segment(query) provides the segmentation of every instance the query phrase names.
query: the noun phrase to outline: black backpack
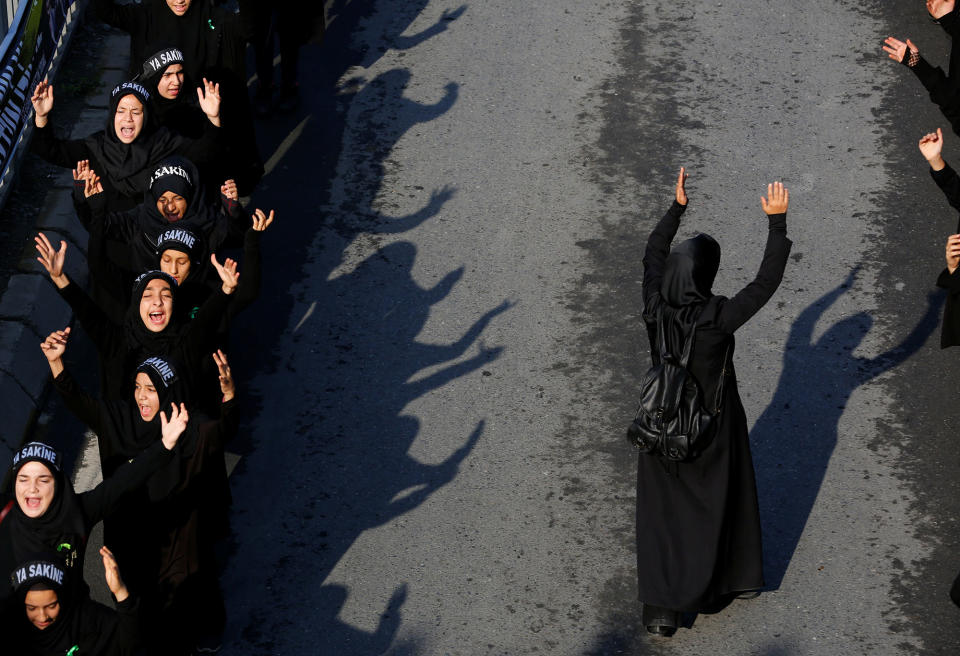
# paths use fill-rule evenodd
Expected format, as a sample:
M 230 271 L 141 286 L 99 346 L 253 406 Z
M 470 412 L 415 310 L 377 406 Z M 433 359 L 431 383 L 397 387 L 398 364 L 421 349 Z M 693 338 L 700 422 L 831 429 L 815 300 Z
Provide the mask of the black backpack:
M 663 304 L 657 311 L 657 330 L 656 341 L 659 347 L 660 362 L 649 369 L 641 381 L 640 390 L 640 403 L 635 417 L 627 431 L 628 440 L 642 452 L 675 461 L 692 459 L 706 443 L 720 406 L 727 354 L 724 355 L 724 369 L 713 408 L 709 410 L 704 407 L 700 385 L 687 367 L 693 344 L 699 312 L 694 319 L 694 327 L 685 341 L 679 362 L 665 347 L 663 320 Z

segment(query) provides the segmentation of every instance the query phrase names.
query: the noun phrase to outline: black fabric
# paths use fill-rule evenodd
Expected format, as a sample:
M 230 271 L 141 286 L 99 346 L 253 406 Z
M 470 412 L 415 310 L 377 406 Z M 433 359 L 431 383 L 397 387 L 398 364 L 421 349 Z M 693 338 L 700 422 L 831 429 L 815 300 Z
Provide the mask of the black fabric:
M 936 282 L 937 286 L 946 290 L 947 294 L 944 307 L 942 320 L 940 346 L 944 348 L 960 345 L 960 271 L 955 271 L 952 275 L 946 267 L 940 274 Z M 945 167 L 939 171 L 929 169 L 932 178 L 941 190 L 950 205 L 956 210 L 960 210 L 960 177 L 949 164 L 945 162 Z M 960 233 L 960 221 L 958 221 L 955 232 Z
M 173 308 L 176 307 L 177 282 L 167 274 L 159 270 L 152 270 L 140 275 L 135 282 L 131 296 L 131 301 L 124 322 L 124 326 L 128 347 L 132 349 L 140 349 L 147 353 L 168 353 L 180 339 L 183 326 L 174 321 L 174 311 L 172 310 L 166 327 L 161 331 L 156 332 L 149 329 L 144 323 L 140 314 L 140 302 L 144 292 L 151 281 L 159 279 L 165 281 L 169 286 L 173 299 Z
M 112 186 L 124 195 L 133 196 L 144 189 L 144 172 L 147 167 L 165 155 L 175 151 L 180 145 L 176 136 L 166 130 L 155 130 L 151 120 L 149 92 L 137 83 L 125 82 L 114 88 L 110 97 L 110 107 L 105 130 L 87 137 L 84 141 L 92 156 L 101 168 L 94 170 L 103 178 L 108 178 Z M 119 101 L 128 96 L 134 96 L 143 106 L 143 127 L 135 140 L 129 144 L 123 143 L 117 136 L 114 122 Z
M 640 601 L 673 610 L 696 611 L 707 609 L 731 593 L 763 587 L 760 523 L 753 465 L 749 446 L 747 421 L 740 399 L 732 358 L 735 346 L 734 332 L 768 301 L 781 281 L 792 243 L 786 236 L 785 215 L 771 215 L 764 256 L 755 279 L 731 299 L 713 294 L 705 302 L 690 304 L 679 309 L 702 305 L 688 368 L 702 385 L 704 398 L 714 399 L 723 374 L 724 381 L 717 426 L 711 442 L 694 461 L 666 465 L 659 460 L 642 454 L 638 456 L 637 519 L 638 588 Z M 661 304 L 668 311 L 661 292 L 670 247 L 685 207 L 674 203 L 652 232 L 644 253 L 644 317 L 654 316 Z M 646 323 L 652 350 L 656 341 L 656 324 Z
M 150 193 L 154 201 L 158 201 L 166 192 L 172 192 L 184 198 L 189 203 L 195 197 L 198 180 L 196 170 L 190 162 L 184 158 L 178 157 L 169 157 L 158 163 L 153 169 L 149 183 Z
M 188 255 L 193 265 L 197 264 L 201 256 L 204 252 L 202 235 L 187 228 L 173 227 L 165 230 L 158 236 L 156 244 L 156 252 L 158 259 L 166 250 L 173 250 Z M 190 275 L 194 274 L 192 265 Z
M 75 646 L 81 656 L 131 655 L 137 643 L 136 599 L 130 597 L 118 603 L 116 612 L 94 601 L 77 586 L 68 584 L 71 574 L 59 568 L 57 553 L 46 553 L 28 563 L 21 564 L 14 573 L 24 577 L 16 587 L 16 600 L 20 616 L 11 623 L 10 631 L 4 636 L 5 649 L 9 648 L 19 656 L 62 656 Z M 25 599 L 31 585 L 39 583 L 56 593 L 59 609 L 56 620 L 44 629 L 37 628 L 26 618 Z
M 13 501 L 10 513 L 0 525 L 0 572 L 11 573 L 17 565 L 40 553 L 55 552 L 68 573 L 83 571 L 84 552 L 89 532 L 95 524 L 119 507 L 124 496 L 144 484 L 151 473 L 165 464 L 171 455 L 159 441 L 130 462 L 125 464 L 93 489 L 77 495 L 63 472 L 55 473 L 56 495 L 47 512 L 40 518 L 30 518 L 23 514 L 15 500 L 13 491 L 0 495 L 0 509 Z M 19 614 L 9 576 L 0 576 L 0 622 L 5 626 Z M 71 584 L 81 596 L 87 592 L 82 575 L 71 576 Z

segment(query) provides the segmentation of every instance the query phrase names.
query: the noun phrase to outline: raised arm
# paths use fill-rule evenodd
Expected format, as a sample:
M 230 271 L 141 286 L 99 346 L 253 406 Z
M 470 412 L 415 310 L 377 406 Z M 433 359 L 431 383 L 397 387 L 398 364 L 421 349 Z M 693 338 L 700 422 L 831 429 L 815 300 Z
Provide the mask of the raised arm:
M 162 438 L 151 445 L 135 458 L 119 467 L 113 474 L 91 490 L 78 496 L 87 522 L 91 526 L 113 512 L 119 505 L 125 495 L 139 488 L 146 483 L 147 479 L 173 457 L 172 452 L 189 419 L 189 414 L 182 403 L 179 408 L 172 404 L 169 422 L 164 411 L 160 412 Z
M 792 243 L 786 236 L 786 216 L 789 200 L 788 190 L 779 181 L 768 185 L 767 196 L 761 198 L 762 207 L 768 218 L 768 236 L 762 261 L 755 279 L 733 297 L 726 301 L 720 308 L 717 319 L 718 326 L 725 332 L 732 334 L 766 304 L 780 284 Z
M 674 202 L 657 224 L 648 239 L 643 259 L 644 272 L 643 279 L 643 293 L 645 307 L 649 308 L 655 294 L 659 294 L 665 265 L 671 244 L 679 227 L 680 219 L 686 208 L 688 200 L 685 190 L 685 182 L 688 176 L 685 168 L 681 167 L 676 186 Z
M 258 297 L 260 293 L 262 277 L 261 270 L 261 252 L 260 243 L 263 232 L 270 226 L 274 219 L 275 214 L 272 209 L 267 217 L 262 210 L 256 209 L 252 217 L 252 224 L 244 236 L 243 265 L 244 276 L 238 282 L 237 290 L 230 301 L 227 312 L 227 321 L 232 320 L 234 316 L 254 302 Z
M 53 87 L 45 80 L 38 84 L 31 98 L 34 110 L 34 121 L 35 127 L 30 148 L 41 158 L 55 165 L 72 168 L 78 160 L 88 159 L 91 154 L 85 143 L 81 140 L 63 140 L 56 136 L 52 125 L 49 125 L 49 115 L 52 110 L 54 101 L 53 94 Z
M 65 367 L 63 361 L 71 329 L 67 327 L 62 330 L 53 331 L 41 344 L 41 349 L 49 364 L 53 378 L 54 385 L 69 409 L 86 425 L 96 432 L 100 432 L 100 422 L 99 405 L 96 399 L 82 391 Z

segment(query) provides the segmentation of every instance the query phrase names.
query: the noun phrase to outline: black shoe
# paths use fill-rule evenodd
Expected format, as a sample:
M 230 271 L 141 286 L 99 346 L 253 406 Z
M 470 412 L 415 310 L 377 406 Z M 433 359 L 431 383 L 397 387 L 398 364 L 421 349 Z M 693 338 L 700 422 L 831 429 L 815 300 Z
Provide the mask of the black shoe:
M 747 591 L 739 593 L 736 597 L 736 599 L 743 600 L 750 600 L 755 599 L 759 597 L 762 592 L 758 590 L 752 591 Z
M 679 612 L 665 608 L 647 604 L 643 604 L 642 619 L 644 625 L 649 633 L 663 637 L 669 637 L 675 634 L 679 621 Z

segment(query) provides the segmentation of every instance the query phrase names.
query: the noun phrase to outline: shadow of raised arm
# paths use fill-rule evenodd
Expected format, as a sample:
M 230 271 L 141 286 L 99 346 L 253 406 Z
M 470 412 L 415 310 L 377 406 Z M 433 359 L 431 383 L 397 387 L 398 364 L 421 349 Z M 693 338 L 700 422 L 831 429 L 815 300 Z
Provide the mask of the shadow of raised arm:
M 409 36 L 398 36 L 394 39 L 393 48 L 399 50 L 408 50 L 445 31 L 449 28 L 449 23 L 460 17 L 466 11 L 466 5 L 463 5 L 455 10 L 445 10 L 439 20 L 433 25 L 415 35 Z

